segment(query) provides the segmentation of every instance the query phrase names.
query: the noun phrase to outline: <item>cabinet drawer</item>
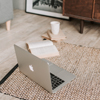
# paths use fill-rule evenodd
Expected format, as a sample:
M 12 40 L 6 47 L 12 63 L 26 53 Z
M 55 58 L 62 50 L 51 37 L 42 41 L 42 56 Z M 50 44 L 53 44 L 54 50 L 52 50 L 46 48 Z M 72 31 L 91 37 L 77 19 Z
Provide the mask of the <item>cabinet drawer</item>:
M 68 14 L 80 16 L 91 18 L 92 18 L 92 11 L 93 7 L 92 9 L 93 4 L 93 0 L 64 0 L 63 5 L 63 11 L 64 9 L 63 14 L 67 15 L 65 14 Z
M 100 4 L 100 0 L 95 0 L 95 4 Z
M 95 17 L 96 19 L 100 19 L 100 13 L 95 13 Z
M 100 4 L 95 4 L 95 5 L 94 18 L 96 19 L 100 19 Z

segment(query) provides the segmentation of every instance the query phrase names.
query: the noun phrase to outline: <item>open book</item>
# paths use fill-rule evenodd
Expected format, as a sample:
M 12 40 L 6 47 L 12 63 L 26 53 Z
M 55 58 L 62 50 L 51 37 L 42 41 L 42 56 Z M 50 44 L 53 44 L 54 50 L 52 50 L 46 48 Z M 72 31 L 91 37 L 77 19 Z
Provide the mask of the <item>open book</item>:
M 53 45 L 53 42 L 49 40 L 45 40 L 43 41 L 32 43 L 26 43 L 26 45 L 28 49 L 29 52 L 40 58 L 44 58 L 56 56 L 59 56 L 59 53 L 55 45 Z

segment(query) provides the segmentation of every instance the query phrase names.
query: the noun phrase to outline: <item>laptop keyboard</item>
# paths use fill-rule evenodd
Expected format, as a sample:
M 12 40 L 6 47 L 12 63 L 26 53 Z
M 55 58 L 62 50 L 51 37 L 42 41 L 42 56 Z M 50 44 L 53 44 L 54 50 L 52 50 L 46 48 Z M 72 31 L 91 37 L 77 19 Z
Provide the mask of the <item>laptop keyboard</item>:
M 53 74 L 51 73 L 50 72 L 51 78 L 52 88 L 53 90 L 64 82 L 66 82 Z

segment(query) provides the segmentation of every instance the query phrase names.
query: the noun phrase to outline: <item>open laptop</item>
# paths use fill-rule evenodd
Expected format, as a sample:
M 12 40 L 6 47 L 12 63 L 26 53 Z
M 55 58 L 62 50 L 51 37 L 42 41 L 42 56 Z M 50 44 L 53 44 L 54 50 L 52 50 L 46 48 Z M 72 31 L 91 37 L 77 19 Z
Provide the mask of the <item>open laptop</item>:
M 37 83 L 51 93 L 54 93 L 60 89 L 65 85 L 75 78 L 75 76 L 71 73 L 70 73 L 67 71 L 61 68 L 49 61 L 45 59 L 41 59 L 32 54 L 16 45 L 14 45 L 17 59 L 19 67 L 19 70 L 28 77 L 32 80 Z

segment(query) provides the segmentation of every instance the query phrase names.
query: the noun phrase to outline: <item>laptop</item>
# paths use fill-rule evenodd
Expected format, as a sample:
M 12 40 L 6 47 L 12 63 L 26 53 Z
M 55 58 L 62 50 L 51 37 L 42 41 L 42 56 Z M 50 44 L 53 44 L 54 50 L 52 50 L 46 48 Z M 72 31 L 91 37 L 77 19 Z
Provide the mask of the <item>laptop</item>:
M 49 92 L 52 93 L 54 93 L 59 90 L 64 86 L 75 78 L 75 77 L 76 76 L 71 73 L 59 67 L 53 63 L 45 59 L 41 59 L 32 54 L 27 51 L 16 45 L 14 45 L 15 50 L 16 54 L 17 62 L 18 60 L 19 69 L 20 71 L 33 81 L 37 83 L 37 84 L 41 86 Z

